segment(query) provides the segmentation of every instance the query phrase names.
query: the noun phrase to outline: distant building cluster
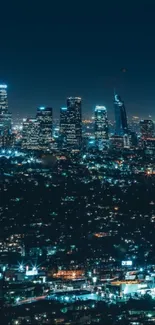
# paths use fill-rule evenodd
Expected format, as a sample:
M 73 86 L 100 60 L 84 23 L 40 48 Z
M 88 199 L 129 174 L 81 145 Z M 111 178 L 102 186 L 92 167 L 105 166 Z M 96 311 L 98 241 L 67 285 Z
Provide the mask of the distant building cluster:
M 101 105 L 96 105 L 94 112 L 94 116 L 92 121 L 82 121 L 82 99 L 79 97 L 67 97 L 66 106 L 60 108 L 60 113 L 59 124 L 54 125 L 53 115 L 53 111 L 52 107 L 38 107 L 35 117 L 23 119 L 22 125 L 13 130 L 12 123 L 12 115 L 9 111 L 8 106 L 8 102 L 7 85 L 3 84 L 0 87 L 0 147 L 2 148 L 19 147 L 24 150 L 38 150 L 46 152 L 49 152 L 54 149 L 71 150 L 80 150 L 85 148 L 85 146 L 92 147 L 94 146 L 100 150 L 107 148 L 115 149 L 128 148 L 133 148 L 137 147 L 145 149 L 149 153 L 155 152 L 155 141 L 154 124 L 151 119 L 145 120 L 141 120 L 134 115 L 130 124 L 128 120 L 125 105 L 120 96 L 116 93 L 114 93 L 114 108 L 115 122 L 113 123 L 108 119 L 107 108 Z M 89 127 L 84 131 L 85 126 L 89 125 L 91 123 L 91 133 Z

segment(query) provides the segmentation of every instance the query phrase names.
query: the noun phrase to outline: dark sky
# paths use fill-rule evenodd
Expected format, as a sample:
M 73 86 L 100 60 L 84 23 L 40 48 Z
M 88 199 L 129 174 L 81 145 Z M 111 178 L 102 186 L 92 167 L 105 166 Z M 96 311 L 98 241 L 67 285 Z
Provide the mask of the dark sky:
M 65 106 L 66 96 L 83 96 L 83 113 L 92 113 L 95 104 L 107 105 L 110 117 L 113 109 L 113 87 L 115 86 L 125 102 L 129 114 L 140 114 L 144 116 L 153 115 L 155 104 L 155 0 L 145 0 L 103 1 L 85 0 L 81 1 L 53 0 L 19 0 L 6 0 L 1 2 L 0 7 L 0 79 L 8 84 L 10 110 L 15 114 L 20 113 L 22 117 L 29 114 L 34 115 L 37 106 L 50 105 L 55 109 L 55 115 L 59 115 L 59 106 Z M 127 69 L 126 73 L 120 72 L 123 67 Z

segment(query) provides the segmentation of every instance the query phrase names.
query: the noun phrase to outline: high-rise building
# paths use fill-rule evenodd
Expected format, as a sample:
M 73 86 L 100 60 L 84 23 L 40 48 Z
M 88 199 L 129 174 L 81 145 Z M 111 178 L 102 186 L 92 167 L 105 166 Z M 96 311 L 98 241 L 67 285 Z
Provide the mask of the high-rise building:
M 66 144 L 67 132 L 67 107 L 61 107 L 60 110 L 60 142 L 62 147 L 65 148 Z
M 143 148 L 146 154 L 151 155 L 153 155 L 154 157 L 155 153 L 155 138 L 151 137 L 152 138 L 148 138 L 144 141 L 143 146 Z
M 152 120 L 141 120 L 140 123 L 140 128 L 141 136 L 144 140 L 148 138 L 153 138 L 154 136 L 154 124 Z
M 130 130 L 133 132 L 139 133 L 139 129 L 140 125 L 138 124 L 140 124 L 140 120 L 138 116 L 132 116 L 130 123 Z
M 36 150 L 40 149 L 39 144 L 39 137 L 40 125 L 36 118 L 28 118 L 23 120 L 22 138 L 22 147 L 23 149 L 32 150 Z
M 122 136 L 128 133 L 128 129 L 127 118 L 126 111 L 124 103 L 119 95 L 115 94 L 114 96 L 114 100 L 115 118 L 115 135 Z
M 124 147 L 124 137 L 122 136 L 117 135 L 113 135 L 112 137 L 111 135 L 110 141 L 110 145 L 111 149 L 116 150 L 125 148 Z
M 82 105 L 81 98 L 77 97 L 69 97 L 67 100 L 67 129 L 67 145 L 72 145 L 78 148 L 81 146 L 82 140 Z
M 105 106 L 96 106 L 95 109 L 95 136 L 96 140 L 107 140 L 108 138 L 108 125 L 107 110 Z
M 12 116 L 10 112 L 8 110 L 8 102 L 7 89 L 7 85 L 3 84 L 1 85 L 0 86 L 0 147 L 6 147 L 11 145 L 11 128 Z
M 130 147 L 133 148 L 137 147 L 138 145 L 138 137 L 136 132 L 132 131 L 130 131 L 129 134 Z
M 60 134 L 63 140 L 63 144 L 66 148 L 70 148 L 79 149 L 81 145 L 82 141 L 82 121 L 81 102 L 81 98 L 77 97 L 71 97 L 67 98 L 67 107 L 65 108 L 61 108 L 60 113 Z
M 7 85 L 3 84 L 1 85 L 0 86 L 0 111 L 7 111 L 8 109 L 8 100 L 7 89 Z
M 52 136 L 53 118 L 53 112 L 52 108 L 46 107 L 40 107 L 37 109 L 37 113 L 36 118 L 39 124 L 39 141 L 40 149 L 45 150 L 50 148 L 52 141 Z

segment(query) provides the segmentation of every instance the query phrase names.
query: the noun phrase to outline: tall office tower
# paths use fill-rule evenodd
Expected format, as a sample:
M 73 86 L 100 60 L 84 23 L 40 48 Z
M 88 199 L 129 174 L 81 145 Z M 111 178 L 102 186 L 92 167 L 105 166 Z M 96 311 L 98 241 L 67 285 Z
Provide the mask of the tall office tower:
M 69 97 L 67 100 L 67 144 L 68 146 L 72 146 L 76 149 L 80 148 L 82 141 L 82 117 L 81 98 L 77 97 Z
M 132 116 L 130 124 L 130 128 L 132 132 L 134 132 L 139 133 L 140 121 L 140 120 L 138 116 Z
M 1 86 L 0 84 L 0 147 L 6 147 L 11 145 L 11 128 L 12 116 L 10 112 L 8 110 L 8 104 L 7 89 L 7 85 L 2 84 Z
M 119 136 L 122 136 L 128 133 L 128 129 L 127 118 L 126 111 L 124 103 L 119 95 L 115 94 L 114 96 L 114 100 L 115 118 L 115 124 L 116 122 L 115 129 L 115 134 Z
M 148 138 L 153 138 L 154 136 L 154 124 L 152 120 L 141 120 L 140 123 L 140 129 L 141 135 L 144 140 Z
M 67 107 L 64 107 L 60 108 L 60 143 L 62 148 L 65 148 L 66 146 L 67 130 Z
M 105 106 L 96 106 L 95 109 L 95 136 L 96 140 L 107 140 L 108 138 L 108 125 L 107 110 Z
M 3 111 L 7 111 L 8 109 L 8 102 L 7 89 L 7 85 L 3 84 L 1 85 L 0 86 L 0 112 Z
M 28 118 L 23 120 L 22 140 L 22 147 L 23 149 L 32 150 L 36 150 L 40 149 L 39 144 L 39 137 L 40 125 L 36 118 Z
M 82 121 L 81 102 L 81 98 L 77 97 L 70 97 L 68 98 L 67 99 L 67 108 L 62 108 L 60 112 L 60 132 L 65 140 L 65 147 L 67 148 L 80 149 L 82 141 Z
M 37 110 L 37 116 L 36 114 L 37 122 L 38 120 L 40 126 L 38 127 L 40 128 L 39 135 L 39 139 L 40 149 L 45 150 L 49 149 L 51 145 L 52 141 L 52 136 L 53 118 L 53 112 L 52 108 L 46 107 L 39 107 Z

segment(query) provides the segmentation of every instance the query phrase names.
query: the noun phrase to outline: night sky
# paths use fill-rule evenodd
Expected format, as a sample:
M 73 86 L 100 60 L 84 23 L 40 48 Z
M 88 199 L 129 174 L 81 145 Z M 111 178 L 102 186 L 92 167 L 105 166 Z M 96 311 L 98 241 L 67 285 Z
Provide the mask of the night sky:
M 6 0 L 0 3 L 0 33 L 1 37 L 0 58 L 0 80 L 8 84 L 9 98 L 9 106 L 14 115 L 18 113 L 22 116 L 35 114 L 37 106 L 48 105 L 55 109 L 55 116 L 59 116 L 59 107 L 65 105 L 67 96 L 83 96 L 83 113 L 91 115 L 95 104 L 106 105 L 110 116 L 112 116 L 113 108 L 113 88 L 115 87 L 125 102 L 128 114 L 139 114 L 146 117 L 150 114 L 155 118 L 154 110 L 155 106 L 155 1 L 146 0 L 116 1 L 90 1 L 86 0 L 80 1 L 30 0 L 26 1 Z M 121 72 L 122 67 L 127 69 L 126 73 Z

